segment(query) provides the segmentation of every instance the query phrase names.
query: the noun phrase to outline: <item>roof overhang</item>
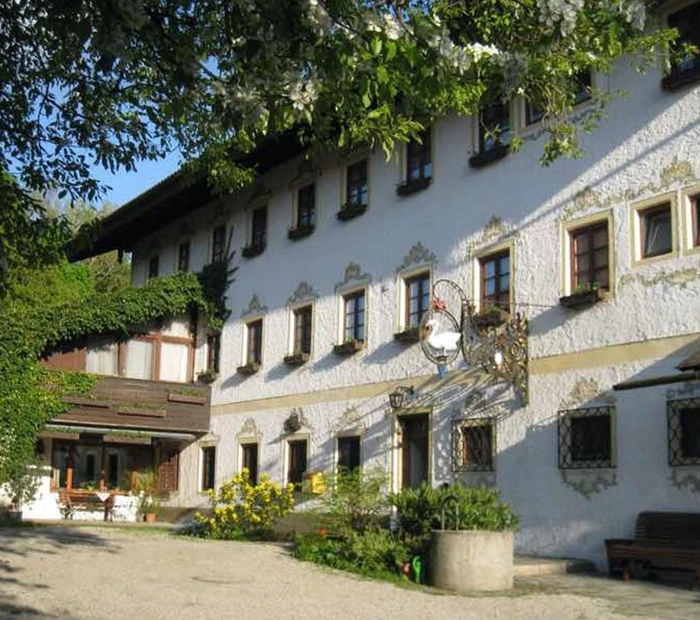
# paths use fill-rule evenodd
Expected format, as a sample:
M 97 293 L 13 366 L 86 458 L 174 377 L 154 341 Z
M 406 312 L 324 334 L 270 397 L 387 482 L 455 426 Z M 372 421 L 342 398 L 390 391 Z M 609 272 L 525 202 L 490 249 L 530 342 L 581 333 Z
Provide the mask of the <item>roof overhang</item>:
M 165 225 L 209 203 L 218 197 L 212 190 L 204 174 L 191 178 L 179 171 L 171 175 L 130 201 L 101 221 L 88 245 L 74 241 L 68 249 L 69 257 L 73 262 L 115 250 L 131 251 L 138 240 L 151 234 Z M 263 174 L 301 154 L 304 150 L 295 132 L 290 132 L 266 140 L 247 155 L 233 158 L 241 167 L 254 168 L 258 174 Z
M 80 425 L 75 425 L 67 423 L 47 423 L 44 428 L 47 432 L 71 433 L 95 435 L 105 435 L 114 434 L 127 437 L 144 437 L 160 439 L 167 439 L 185 441 L 194 441 L 200 436 L 192 433 L 154 430 L 140 430 L 126 429 L 117 427 Z

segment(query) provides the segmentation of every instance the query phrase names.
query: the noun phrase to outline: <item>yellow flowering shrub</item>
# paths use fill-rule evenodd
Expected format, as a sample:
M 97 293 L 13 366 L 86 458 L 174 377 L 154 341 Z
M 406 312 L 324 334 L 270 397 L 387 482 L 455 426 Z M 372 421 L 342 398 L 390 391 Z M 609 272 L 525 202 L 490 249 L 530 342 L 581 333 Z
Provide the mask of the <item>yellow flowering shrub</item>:
M 294 504 L 294 485 L 290 484 L 285 488 L 269 479 L 268 475 L 262 474 L 257 485 L 252 485 L 248 468 L 243 468 L 240 473 L 224 484 L 217 490 L 211 490 L 207 492 L 212 509 L 212 515 L 197 513 L 195 518 L 199 526 L 199 534 L 204 537 L 216 539 L 234 539 L 244 537 L 251 534 L 263 536 L 269 535 L 280 518 L 292 511 Z

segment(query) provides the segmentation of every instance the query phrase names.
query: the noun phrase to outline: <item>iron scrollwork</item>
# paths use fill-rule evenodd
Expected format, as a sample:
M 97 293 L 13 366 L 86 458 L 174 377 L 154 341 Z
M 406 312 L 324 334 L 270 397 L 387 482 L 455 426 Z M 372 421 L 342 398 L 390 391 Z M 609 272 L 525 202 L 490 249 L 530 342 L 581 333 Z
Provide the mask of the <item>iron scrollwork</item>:
M 422 317 L 420 327 L 420 341 L 422 349 L 427 358 L 437 365 L 439 375 L 444 378 L 448 366 L 458 359 L 460 351 L 467 365 L 480 369 L 495 380 L 509 381 L 524 403 L 528 403 L 528 320 L 519 313 L 504 316 L 504 320 L 499 324 L 486 325 L 476 319 L 476 309 L 460 286 L 451 280 L 441 279 L 433 284 L 433 301 L 431 307 Z M 443 291 L 447 295 L 456 296 L 459 307 L 457 311 L 450 310 L 448 302 L 438 294 Z

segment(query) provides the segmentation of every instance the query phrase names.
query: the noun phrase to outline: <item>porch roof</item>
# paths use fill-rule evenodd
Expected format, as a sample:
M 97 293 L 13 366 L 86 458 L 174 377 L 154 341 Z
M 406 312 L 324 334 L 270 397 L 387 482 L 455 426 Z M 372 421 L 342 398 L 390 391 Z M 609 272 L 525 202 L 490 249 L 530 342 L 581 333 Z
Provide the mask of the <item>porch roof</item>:
M 76 425 L 49 423 L 45 425 L 45 431 L 56 432 L 70 432 L 100 435 L 111 434 L 116 434 L 131 437 L 146 437 L 162 439 L 173 439 L 185 441 L 193 441 L 197 439 L 197 435 L 189 433 L 165 431 L 133 430 L 115 427 L 104 427 L 81 425 Z

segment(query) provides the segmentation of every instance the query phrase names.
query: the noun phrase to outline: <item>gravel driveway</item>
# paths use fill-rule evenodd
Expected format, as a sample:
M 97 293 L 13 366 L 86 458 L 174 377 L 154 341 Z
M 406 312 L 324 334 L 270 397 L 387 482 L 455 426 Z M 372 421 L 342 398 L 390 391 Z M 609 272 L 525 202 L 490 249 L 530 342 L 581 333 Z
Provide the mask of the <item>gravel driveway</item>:
M 176 538 L 164 532 L 77 527 L 0 528 L 0 616 L 37 620 L 53 618 L 94 620 L 137 619 L 159 620 L 226 618 L 265 620 L 321 618 L 325 620 L 435 618 L 571 620 L 595 620 L 636 617 L 613 614 L 610 601 L 582 596 L 521 591 L 509 596 L 460 597 L 439 593 L 426 588 L 401 587 L 377 581 L 365 580 L 293 560 L 282 546 L 273 544 L 205 541 Z

